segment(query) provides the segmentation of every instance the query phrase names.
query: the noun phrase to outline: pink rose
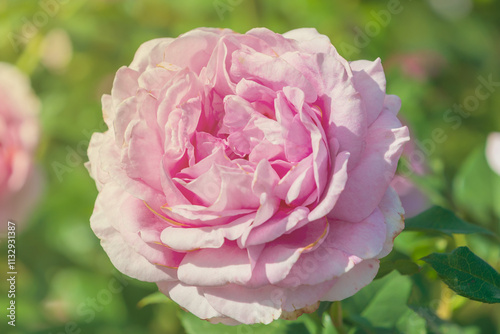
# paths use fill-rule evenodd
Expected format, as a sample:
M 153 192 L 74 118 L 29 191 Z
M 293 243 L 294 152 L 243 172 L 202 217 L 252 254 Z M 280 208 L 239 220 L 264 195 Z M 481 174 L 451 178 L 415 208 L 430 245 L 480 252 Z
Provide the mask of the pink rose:
M 139 48 L 131 65 L 118 70 L 111 94 L 103 97 L 103 114 L 109 128 L 107 132 L 94 134 L 90 143 L 88 168 L 97 185 L 99 193 L 91 220 L 91 226 L 114 265 L 125 274 L 144 281 L 156 282 L 160 290 L 181 306 L 201 318 L 228 324 L 269 323 L 278 318 L 294 318 L 305 312 L 314 312 L 320 300 L 333 301 L 349 297 L 371 281 L 377 273 L 380 258 L 391 252 L 394 239 L 403 228 L 403 210 L 396 193 L 389 187 L 405 142 L 409 139 L 407 130 L 396 117 L 401 104 L 398 97 L 385 94 L 385 78 L 380 60 L 348 62 L 339 55 L 327 37 L 312 29 L 294 30 L 281 35 L 259 27 L 241 35 L 229 30 L 201 28 L 191 31 L 175 39 L 169 38 L 148 41 Z
M 38 142 L 39 132 L 37 115 L 39 111 L 39 102 L 31 89 L 29 79 L 12 65 L 0 62 L 0 224 L 2 231 L 6 231 L 7 220 L 11 220 L 21 224 L 35 201 L 39 192 L 40 183 L 39 178 L 33 167 L 33 159 L 34 151 Z
M 493 171 L 500 175 L 500 132 L 494 132 L 489 134 L 487 141 L 486 150 L 486 154 L 487 160 L 489 164 Z

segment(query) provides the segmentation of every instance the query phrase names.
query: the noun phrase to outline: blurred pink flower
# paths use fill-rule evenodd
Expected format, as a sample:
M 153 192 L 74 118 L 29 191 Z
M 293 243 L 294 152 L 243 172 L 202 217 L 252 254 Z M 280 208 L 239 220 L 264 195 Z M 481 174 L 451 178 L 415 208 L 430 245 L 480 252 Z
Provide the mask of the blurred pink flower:
M 0 223 L 4 231 L 9 219 L 22 225 L 39 194 L 40 182 L 39 177 L 33 166 L 33 155 L 38 142 L 39 134 L 38 120 L 39 102 L 31 89 L 29 79 L 13 66 L 5 63 L 0 63 Z
M 486 148 L 486 154 L 487 160 L 489 164 L 493 171 L 500 175 L 500 132 L 493 132 L 488 136 Z
M 405 75 L 419 81 L 426 81 L 438 75 L 447 64 L 445 57 L 438 53 L 432 50 L 422 50 L 411 53 L 399 54 L 395 55 L 388 59 L 387 64 L 388 67 L 397 67 L 401 69 Z
M 278 318 L 293 319 L 305 312 L 313 312 L 321 300 L 334 301 L 349 297 L 371 281 L 378 271 L 379 259 L 391 251 L 394 238 L 403 230 L 402 208 L 397 194 L 389 187 L 405 142 L 409 140 L 407 128 L 396 117 L 402 101 L 397 97 L 385 94 L 385 77 L 380 60 L 348 62 L 339 55 L 327 37 L 312 29 L 297 29 L 281 35 L 260 27 L 241 35 L 228 30 L 203 28 L 191 31 L 175 39 L 167 38 L 148 41 L 139 48 L 132 63 L 117 72 L 111 95 L 103 95 L 103 116 L 110 130 L 93 135 L 88 152 L 90 161 L 87 166 L 99 189 L 91 225 L 114 265 L 122 272 L 140 280 L 156 282 L 160 290 L 184 308 L 201 318 L 228 324 L 269 323 Z
M 431 205 L 429 198 L 417 187 L 411 179 L 411 175 L 422 176 L 427 173 L 425 162 L 419 159 L 415 159 L 415 154 L 417 150 L 413 141 L 411 141 L 406 144 L 402 155 L 406 160 L 406 165 L 402 173 L 396 174 L 391 184 L 398 194 L 401 200 L 405 213 L 405 217 L 408 218 L 415 216 L 429 208 Z

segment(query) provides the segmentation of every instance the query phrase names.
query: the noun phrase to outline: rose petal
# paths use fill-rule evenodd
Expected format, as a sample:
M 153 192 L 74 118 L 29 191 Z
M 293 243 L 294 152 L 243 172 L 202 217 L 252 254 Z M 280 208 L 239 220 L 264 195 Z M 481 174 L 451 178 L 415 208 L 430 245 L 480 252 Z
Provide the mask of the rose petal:
M 160 174 L 162 157 L 163 152 L 159 136 L 149 128 L 145 122 L 136 121 L 129 125 L 130 129 L 130 134 L 125 138 L 126 142 L 122 151 L 121 161 L 125 171 L 130 178 L 140 180 L 152 188 L 160 192 L 161 188 Z
M 199 74 L 204 66 L 205 67 L 212 54 L 212 52 L 216 46 L 219 40 L 221 35 L 230 33 L 230 30 L 216 29 L 195 29 L 181 35 L 170 43 L 163 54 L 163 61 L 165 62 L 174 64 L 182 68 L 188 68 L 194 73 Z
M 386 225 L 385 218 L 381 211 L 377 208 L 372 214 L 362 221 L 357 223 L 338 221 L 334 221 L 330 223 L 331 237 L 328 244 L 346 253 L 354 255 L 362 259 L 369 259 L 377 256 L 382 250 L 386 237 Z
M 275 171 L 267 160 L 261 160 L 257 166 L 254 175 L 252 183 L 252 190 L 255 195 L 259 197 L 260 201 L 260 205 L 255 218 L 253 225 L 256 226 L 260 225 L 265 222 L 275 214 L 279 208 L 280 200 L 273 193 L 275 186 L 279 181 L 279 177 Z
M 180 265 L 177 273 L 180 281 L 187 285 L 204 286 L 221 286 L 232 283 L 243 285 L 248 282 L 252 274 L 252 270 L 246 250 L 241 249 L 234 244 L 228 242 L 218 248 L 202 249 L 187 253 Z
M 335 282 L 333 281 L 326 281 L 322 283 L 314 285 L 305 285 L 292 289 L 287 289 L 282 306 L 283 311 L 292 312 L 296 310 L 299 310 L 307 306 L 316 304 L 321 299 L 323 295 L 331 289 Z
M 259 257 L 253 272 L 252 278 L 248 284 L 254 286 L 260 286 L 264 284 L 277 284 L 287 277 L 290 272 L 301 255 L 301 254 L 313 251 L 319 247 L 327 237 L 329 228 L 329 224 L 323 219 L 308 224 L 266 244 L 266 246 Z
M 171 38 L 158 38 L 146 42 L 142 44 L 136 52 L 133 60 L 129 67 L 134 70 L 141 72 L 145 71 L 149 67 L 153 67 L 162 62 L 163 58 L 164 51 L 171 43 L 175 39 Z
M 205 297 L 212 307 L 222 314 L 234 319 L 244 324 L 252 324 L 259 323 L 268 324 L 280 317 L 281 313 L 281 301 L 277 300 L 273 301 L 273 296 L 282 294 L 282 289 L 271 286 L 267 286 L 256 289 L 250 289 L 233 284 L 222 287 L 206 287 L 202 288 Z
M 194 286 L 188 286 L 178 282 L 157 282 L 157 285 L 160 291 L 171 298 L 172 300 L 198 317 L 202 319 L 207 319 L 221 317 L 221 313 L 217 312 L 208 302 L 204 295 L 200 291 L 200 289 Z
M 355 264 L 359 263 L 362 260 L 354 256 L 346 253 L 338 249 L 332 247 L 328 236 L 325 241 L 316 250 L 301 255 L 285 278 L 276 285 L 291 288 L 295 288 L 305 284 L 308 286 L 319 284 L 329 281 L 344 274 L 353 268 Z
M 367 116 L 363 108 L 361 96 L 354 86 L 353 75 L 349 67 L 334 56 L 326 56 L 318 59 L 319 63 L 320 73 L 330 73 L 323 76 L 325 93 L 326 94 L 323 98 L 323 103 L 319 106 L 328 124 L 325 128 L 328 139 L 335 138 L 339 143 L 339 150 L 350 152 L 349 170 L 357 165 L 362 153 L 364 147 L 363 138 L 365 137 L 367 129 Z
M 378 119 L 377 119 L 370 128 L 366 138 L 366 148 L 360 163 L 349 173 L 349 177 L 345 187 L 329 217 L 346 221 L 357 222 L 362 220 L 371 214 L 381 200 L 394 175 L 400 155 L 403 149 L 404 143 L 409 140 L 408 131 L 407 127 L 400 127 L 400 123 L 394 115 L 388 112 L 384 111 Z
M 374 259 L 365 260 L 355 266 L 348 272 L 338 278 L 333 286 L 328 293 L 323 296 L 321 300 L 326 301 L 339 301 L 352 296 L 373 280 L 377 273 L 379 268 L 379 261 Z
M 378 254 L 377 258 L 382 258 L 389 254 L 392 251 L 394 240 L 402 231 L 404 228 L 404 216 L 405 211 L 402 206 L 401 202 L 398 195 L 392 187 L 389 187 L 384 195 L 384 196 L 379 204 L 379 208 L 384 216 L 386 225 L 386 239 L 382 251 Z
M 340 152 L 336 158 L 333 172 L 331 175 L 325 190 L 324 194 L 319 203 L 311 212 L 308 217 L 311 222 L 330 213 L 334 207 L 343 190 L 348 179 L 347 165 L 350 154 L 347 152 Z
M 122 272 L 132 277 L 143 281 L 154 282 L 168 280 L 172 280 L 175 275 L 171 269 L 163 268 L 153 264 L 135 250 L 132 245 L 127 242 L 122 234 L 113 227 L 111 222 L 116 221 L 120 221 L 121 217 L 119 207 L 114 202 L 125 196 L 123 190 L 112 184 L 107 184 L 102 190 L 98 196 L 94 210 L 90 220 L 92 229 L 98 238 L 101 239 L 101 245 L 105 250 L 114 266 Z M 119 194 L 119 198 L 116 198 L 116 194 Z M 109 196 L 113 199 L 111 202 Z
M 308 52 L 313 53 L 331 53 L 335 50 L 332 45 L 329 38 L 326 36 L 318 33 L 318 31 L 314 28 L 302 28 L 298 29 L 291 30 L 283 34 L 284 37 L 298 41 L 301 48 Z
M 165 228 L 161 233 L 161 242 L 174 249 L 180 251 L 189 251 L 201 248 L 220 248 L 224 243 L 224 239 L 235 240 L 240 237 L 243 233 L 253 221 L 255 217 L 255 214 L 248 214 L 231 222 L 231 223 L 213 227 L 188 228 L 170 227 Z
M 305 207 L 296 207 L 293 211 L 287 212 L 279 212 L 265 223 L 259 226 L 253 226 L 245 231 L 238 242 L 241 247 L 246 247 L 254 245 L 263 244 L 274 240 L 289 231 L 297 227 L 301 227 L 308 223 L 307 216 L 309 212 L 309 209 Z
M 306 102 L 310 103 L 315 101 L 317 97 L 314 87 L 311 84 L 300 72 L 281 58 L 274 57 L 260 53 L 252 52 L 242 50 L 238 50 L 233 53 L 233 60 L 230 72 L 236 83 L 243 78 L 258 81 L 271 88 L 276 92 L 287 86 L 293 86 L 299 88 L 304 92 Z
M 370 126 L 378 117 L 382 111 L 384 104 L 386 85 L 386 81 L 380 58 L 378 58 L 372 62 L 364 60 L 349 62 L 353 73 L 354 85 L 361 95 L 363 100 L 364 107 L 368 117 L 367 121 Z

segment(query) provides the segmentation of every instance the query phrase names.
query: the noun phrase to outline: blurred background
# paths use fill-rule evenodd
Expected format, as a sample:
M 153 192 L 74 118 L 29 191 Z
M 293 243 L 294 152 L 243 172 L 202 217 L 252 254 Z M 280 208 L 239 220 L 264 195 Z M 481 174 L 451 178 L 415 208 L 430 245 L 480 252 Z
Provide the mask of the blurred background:
M 91 133 L 107 130 L 102 121 L 100 97 L 110 92 L 114 76 L 119 67 L 129 64 L 141 42 L 160 37 L 173 37 L 200 26 L 230 28 L 241 34 L 254 27 L 266 27 L 278 33 L 301 27 L 313 27 L 329 37 L 340 53 L 348 60 L 381 58 L 386 72 L 388 93 L 399 95 L 403 102 L 400 116 L 410 128 L 414 141 L 399 169 L 405 184 L 417 193 L 421 207 L 414 208 L 415 212 L 432 203 L 455 210 L 464 219 L 500 234 L 500 179 L 487 164 L 485 146 L 488 134 L 500 129 L 500 2 L 492 0 L 390 0 L 383 1 L 339 0 L 192 0 L 172 1 L 150 0 L 0 0 L 0 61 L 14 64 L 31 78 L 33 89 L 42 101 L 41 120 L 42 133 L 35 160 L 45 180 L 41 199 L 17 237 L 17 327 L 7 326 L 5 318 L 0 323 L 0 333 L 204 333 L 205 328 L 174 305 L 155 295 L 139 303 L 146 296 L 156 291 L 156 286 L 124 277 L 115 270 L 89 227 L 89 220 L 97 193 L 94 183 L 83 166 Z M 406 277 L 412 284 L 408 291 L 412 312 L 414 333 L 500 333 L 500 311 L 498 305 L 486 305 L 457 296 L 436 279 L 436 273 L 420 261 L 422 268 L 418 274 Z M 415 260 L 436 251 L 443 252 L 465 244 L 496 269 L 500 269 L 500 247 L 497 238 L 480 235 L 450 237 L 405 231 L 396 241 L 396 251 Z M 354 322 L 356 309 L 348 299 L 344 311 L 345 320 Z M 397 324 L 383 333 L 411 333 Z M 279 333 L 300 333 L 305 327 L 298 324 Z M 2 241 L 0 263 L 6 263 L 6 246 Z M 395 292 L 407 286 L 392 277 Z M 7 295 L 1 292 L 0 305 L 8 305 Z M 421 313 L 415 304 L 426 308 Z M 238 333 L 250 333 L 240 328 Z

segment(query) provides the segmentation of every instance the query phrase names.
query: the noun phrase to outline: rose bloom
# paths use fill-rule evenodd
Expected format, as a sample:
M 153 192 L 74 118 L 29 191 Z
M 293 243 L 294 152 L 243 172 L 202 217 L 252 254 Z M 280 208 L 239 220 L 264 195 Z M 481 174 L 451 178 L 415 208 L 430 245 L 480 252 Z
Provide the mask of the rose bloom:
M 38 173 L 34 170 L 33 163 L 34 151 L 38 142 L 39 132 L 38 121 L 39 101 L 31 89 L 29 79 L 12 65 L 0 62 L 0 225 L 3 231 L 7 231 L 6 227 L 8 219 L 22 225 L 27 215 L 39 194 L 40 182 Z
M 389 187 L 405 142 L 409 140 L 408 131 L 396 117 L 401 104 L 398 97 L 385 94 L 385 78 L 380 60 L 348 62 L 339 55 L 327 37 L 312 29 L 294 30 L 281 35 L 260 27 L 241 35 L 230 30 L 200 28 L 174 38 L 156 39 L 141 45 L 130 66 L 119 69 L 110 95 L 103 96 L 103 116 L 110 130 L 94 134 L 90 142 L 88 167 L 99 191 L 91 221 L 91 226 L 114 265 L 125 274 L 143 281 L 156 282 L 160 290 L 186 310 L 213 323 L 237 324 L 269 323 L 278 318 L 293 319 L 305 312 L 313 312 L 321 301 L 336 301 L 350 296 L 373 280 L 379 268 L 379 259 L 391 251 L 394 238 L 403 230 L 402 208 L 397 194 Z
M 487 160 L 492 170 L 496 172 L 500 176 L 500 132 L 493 132 L 489 134 L 487 139 L 486 150 L 486 154 Z

